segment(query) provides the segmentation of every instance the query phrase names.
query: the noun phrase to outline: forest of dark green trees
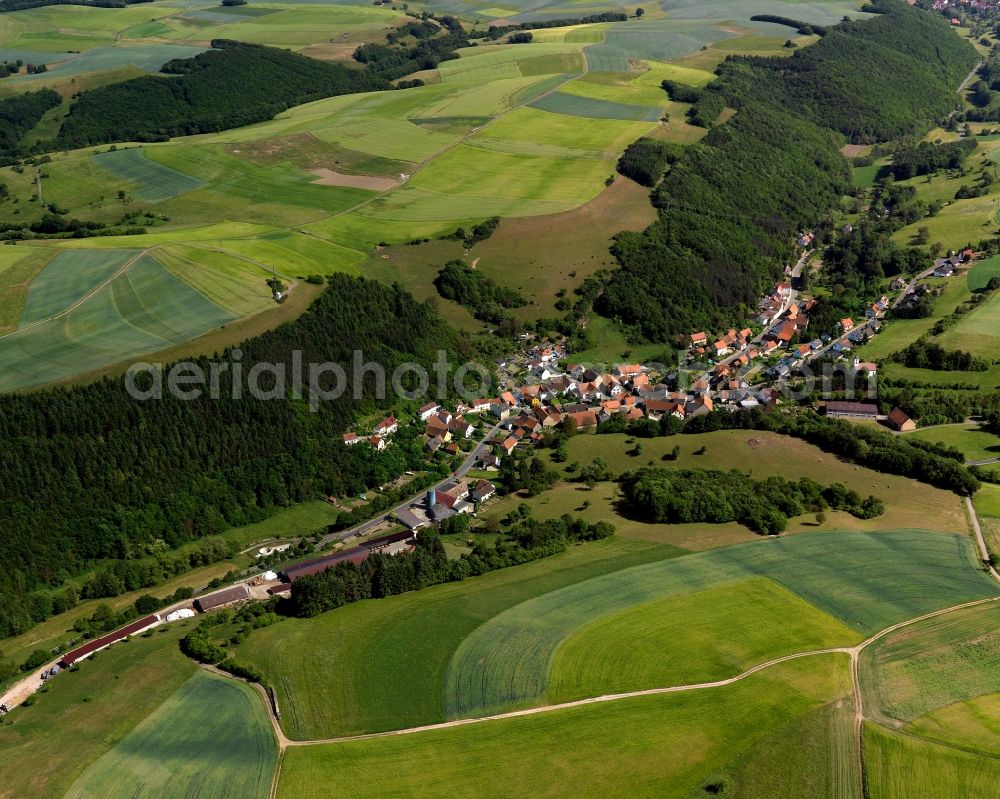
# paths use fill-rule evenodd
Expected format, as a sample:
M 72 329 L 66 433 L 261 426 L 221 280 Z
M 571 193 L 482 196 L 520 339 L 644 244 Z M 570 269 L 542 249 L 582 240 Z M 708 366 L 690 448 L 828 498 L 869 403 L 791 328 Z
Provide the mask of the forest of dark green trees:
M 819 511 L 829 508 L 844 510 L 859 518 L 873 518 L 885 512 L 884 504 L 874 496 L 864 498 L 839 483 L 824 487 L 806 477 L 794 482 L 778 476 L 756 481 L 746 473 L 735 470 L 727 472 L 692 469 L 681 470 L 647 467 L 623 476 L 621 483 L 626 507 L 645 520 L 656 523 L 723 523 L 736 521 L 761 534 L 776 534 L 784 530 L 788 519 L 808 511 Z
M 61 98 L 58 93 L 51 89 L 43 89 L 38 91 L 20 94 L 0 100 L 0 158 L 14 153 L 19 147 L 24 135 L 37 125 L 46 111 L 60 104 Z
M 349 495 L 389 481 L 411 467 L 422 454 L 398 445 L 378 454 L 367 448 L 340 446 L 340 435 L 359 414 L 388 411 L 396 397 L 376 398 L 370 374 L 357 400 L 352 387 L 337 400 L 321 403 L 316 414 L 309 411 L 306 399 L 254 400 L 245 389 L 241 400 L 232 399 L 232 377 L 228 371 L 221 376 L 220 399 L 136 401 L 129 396 L 121 378 L 75 388 L 0 397 L 0 525 L 4 538 L 4 568 L 0 573 L 0 636 L 22 631 L 52 612 L 51 602 L 30 600 L 32 590 L 58 586 L 96 559 L 129 559 L 170 548 L 265 517 L 272 508 L 327 495 Z M 333 361 L 350 366 L 355 349 L 390 371 L 403 361 L 430 364 L 439 348 L 455 352 L 457 337 L 431 309 L 396 287 L 338 274 L 303 316 L 241 345 L 244 383 L 252 363 L 290 364 L 294 348 L 301 351 L 304 364 Z M 232 350 L 221 359 L 232 361 Z
M 971 45 L 949 31 L 946 21 L 895 0 L 879 0 L 877 18 L 830 27 L 821 40 L 787 58 L 731 56 L 719 67 L 717 79 L 702 91 L 692 109 L 694 119 L 712 127 L 701 143 L 688 147 L 652 196 L 660 218 L 642 233 L 619 233 L 613 251 L 620 265 L 596 305 L 598 311 L 623 323 L 631 340 L 670 341 L 677 334 L 740 320 L 786 264 L 793 262 L 796 232 L 828 222 L 842 195 L 849 191 L 847 162 L 838 152 L 844 141 L 870 142 L 922 131 L 957 107 L 956 88 L 978 59 Z M 723 125 L 712 124 L 723 107 L 736 108 L 737 114 Z
M 149 75 L 82 92 L 63 123 L 55 143 L 59 149 L 71 149 L 99 143 L 133 140 L 160 140 L 172 136 L 217 131 L 263 121 L 294 105 L 329 96 L 389 88 L 388 81 L 369 70 L 352 70 L 341 64 L 323 62 L 280 49 L 216 39 L 213 48 L 192 58 L 169 61 L 162 69 L 171 77 Z
M 511 317 L 510 309 L 521 307 L 527 304 L 527 300 L 515 290 L 496 285 L 493 281 L 469 266 L 464 261 L 456 259 L 448 262 L 440 271 L 433 282 L 442 297 L 456 302 L 468 308 L 477 319 L 494 323 Z

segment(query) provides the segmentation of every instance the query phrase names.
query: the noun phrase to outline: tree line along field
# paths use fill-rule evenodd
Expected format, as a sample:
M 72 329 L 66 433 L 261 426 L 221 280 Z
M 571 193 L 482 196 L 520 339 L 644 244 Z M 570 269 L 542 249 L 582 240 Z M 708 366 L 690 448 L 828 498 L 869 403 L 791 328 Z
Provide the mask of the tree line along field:
M 101 237 L 80 242 L 80 247 L 140 249 L 214 241 L 217 254 L 204 245 L 184 256 L 216 276 L 211 261 L 228 256 L 259 261 L 288 276 L 356 270 L 371 258 L 375 245 L 442 235 L 494 215 L 515 219 L 565 213 L 599 197 L 621 151 L 633 140 L 648 133 L 685 143 L 694 140 L 678 109 L 658 86 L 664 76 L 704 86 L 712 66 L 658 61 L 695 51 L 705 43 L 733 35 L 726 21 L 746 15 L 738 39 L 763 52 L 780 44 L 777 30 L 749 22 L 750 8 L 713 6 L 697 19 L 649 19 L 650 30 L 633 37 L 635 21 L 594 28 L 593 34 L 631 38 L 636 58 L 617 65 L 593 63 L 594 36 L 565 36 L 524 45 L 485 44 L 462 51 L 459 59 L 444 62 L 426 78 L 441 81 L 406 91 L 341 96 L 290 109 L 273 120 L 242 129 L 140 147 L 133 145 L 60 153 L 42 167 L 44 199 L 82 221 L 114 226 L 127 218 L 147 229 L 146 235 Z M 120 10 L 55 7 L 32 10 L 69 37 L 81 40 L 79 59 L 100 57 L 141 39 L 151 48 L 191 44 L 220 35 L 299 47 L 339 46 L 341 33 L 351 42 L 370 22 L 384 28 L 398 12 L 355 5 L 269 4 L 237 9 L 152 3 Z M 79 331 L 49 330 L 51 340 L 27 342 L 32 356 L 78 361 L 89 371 L 114 364 Z M 0 204 L 0 223 L 39 221 L 46 210 L 35 200 L 34 173 L 3 168 L 0 173 L 13 198 Z M 35 28 L 20 11 L 0 17 L 0 43 L 29 52 Z M 399 185 L 385 192 L 319 182 L 319 171 L 386 177 Z M 32 377 L 18 364 L 9 385 L 19 388 L 73 376 L 59 365 Z M 328 14 L 332 42 L 280 39 L 292 30 L 321 30 Z M 662 38 L 672 24 L 678 28 L 668 47 L 650 49 L 649 41 Z M 387 280 L 406 278 L 383 263 L 375 270 Z M 834 9 L 824 4 L 802 11 L 825 19 Z M 670 107 L 673 121 L 664 126 L 658 118 Z M 59 65 L 40 77 L 58 79 Z M 146 339 L 127 352 L 155 345 Z M 205 332 L 201 325 L 182 334 Z
M 957 448 L 963 453 L 967 461 L 987 460 L 1000 457 L 1000 437 L 975 423 L 933 426 L 914 430 L 906 435 L 933 443 L 940 442 L 948 446 Z

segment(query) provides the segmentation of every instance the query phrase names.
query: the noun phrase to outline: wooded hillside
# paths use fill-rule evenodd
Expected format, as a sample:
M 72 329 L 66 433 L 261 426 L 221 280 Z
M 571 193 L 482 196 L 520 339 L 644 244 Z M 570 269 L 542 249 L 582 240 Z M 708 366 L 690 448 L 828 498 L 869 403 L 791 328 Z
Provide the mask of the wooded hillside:
M 243 399 L 233 400 L 231 377 L 226 371 L 220 381 L 222 399 L 134 401 L 119 378 L 79 388 L 0 397 L 0 523 L 4 544 L 4 567 L 0 572 L 0 636 L 15 633 L 46 617 L 46 603 L 25 596 L 35 588 L 58 585 L 96 558 L 135 558 L 263 518 L 269 508 L 326 495 L 348 496 L 389 481 L 412 466 L 402 445 L 378 454 L 366 447 L 343 447 L 339 437 L 360 411 L 378 414 L 392 402 L 375 398 L 370 377 L 360 401 L 352 399 L 352 389 L 310 413 L 306 398 L 269 401 L 251 398 L 244 386 Z M 383 364 L 390 373 L 401 362 L 431 363 L 438 349 L 454 349 L 454 335 L 431 309 L 396 287 L 338 274 L 302 318 L 242 344 L 243 384 L 253 363 L 290 364 L 293 349 L 301 350 L 304 364 L 334 361 L 350 366 L 353 350 L 361 350 L 366 360 Z
M 646 232 L 620 234 L 613 250 L 621 265 L 596 305 L 599 312 L 622 321 L 634 340 L 670 341 L 677 333 L 739 321 L 793 258 L 796 232 L 822 224 L 848 189 L 848 164 L 838 151 L 845 141 L 884 140 L 923 130 L 958 105 L 957 87 L 979 58 L 971 45 L 954 34 L 943 19 L 895 0 L 879 0 L 881 15 L 871 20 L 842 23 L 828 30 L 821 40 L 788 58 L 730 57 L 718 70 L 719 77 L 700 94 L 691 115 L 713 129 L 700 143 L 688 147 L 654 194 L 660 217 Z M 737 115 L 720 126 L 713 122 L 726 106 L 737 109 Z
M 192 58 L 169 61 L 163 68 L 171 77 L 149 75 L 83 92 L 63 123 L 55 143 L 59 149 L 71 149 L 104 142 L 163 139 L 172 136 L 218 131 L 263 121 L 290 107 L 324 97 L 389 88 L 388 81 L 368 70 L 352 70 L 341 64 L 322 62 L 286 50 L 216 39 L 211 49 Z

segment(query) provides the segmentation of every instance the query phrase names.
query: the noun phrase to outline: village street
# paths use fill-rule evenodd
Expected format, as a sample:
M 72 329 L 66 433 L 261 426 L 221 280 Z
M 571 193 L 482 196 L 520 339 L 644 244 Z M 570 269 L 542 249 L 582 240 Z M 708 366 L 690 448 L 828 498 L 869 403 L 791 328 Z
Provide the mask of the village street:
M 478 459 L 489 451 L 490 443 L 503 423 L 498 421 L 485 434 L 477 445 L 467 456 L 461 465 L 452 475 L 417 493 L 393 508 L 378 515 L 374 518 L 348 529 L 325 535 L 319 541 L 320 546 L 332 542 L 342 542 L 348 539 L 364 535 L 393 517 L 397 513 L 408 509 L 412 504 L 431 491 L 440 489 L 456 478 L 461 478 L 467 475 Z

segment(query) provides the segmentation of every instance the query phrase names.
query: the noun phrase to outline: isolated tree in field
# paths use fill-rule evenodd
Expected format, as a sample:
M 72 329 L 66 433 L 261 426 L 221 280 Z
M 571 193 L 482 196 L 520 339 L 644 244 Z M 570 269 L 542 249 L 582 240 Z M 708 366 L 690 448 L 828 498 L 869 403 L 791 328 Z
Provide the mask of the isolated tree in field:
M 636 17 L 639 18 L 643 17 L 645 12 L 644 8 L 640 7 L 636 9 L 635 14 Z
M 815 520 L 818 525 L 822 525 L 826 522 L 827 518 L 825 512 L 819 511 L 821 512 L 816 513 Z

